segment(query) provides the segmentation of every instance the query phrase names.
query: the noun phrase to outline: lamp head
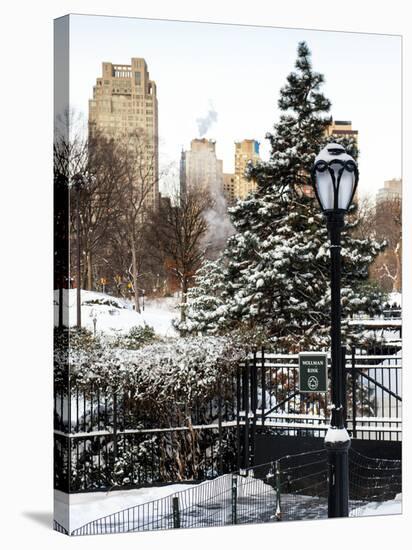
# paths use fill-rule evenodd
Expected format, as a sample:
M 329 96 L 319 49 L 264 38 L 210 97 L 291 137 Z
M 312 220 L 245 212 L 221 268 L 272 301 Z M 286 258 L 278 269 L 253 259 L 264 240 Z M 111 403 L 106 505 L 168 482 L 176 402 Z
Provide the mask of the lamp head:
M 333 212 L 341 212 L 346 213 L 352 201 L 356 191 L 358 180 L 358 169 L 355 160 L 346 151 L 342 145 L 335 143 L 329 143 L 320 152 L 316 158 L 311 172 L 312 180 L 316 196 L 324 213 Z

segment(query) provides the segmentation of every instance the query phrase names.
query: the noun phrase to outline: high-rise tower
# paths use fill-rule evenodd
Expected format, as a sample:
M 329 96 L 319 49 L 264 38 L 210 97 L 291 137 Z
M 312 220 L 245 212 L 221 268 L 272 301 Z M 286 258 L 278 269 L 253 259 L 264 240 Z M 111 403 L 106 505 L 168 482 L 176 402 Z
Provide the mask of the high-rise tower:
M 146 205 L 153 208 L 158 205 L 159 197 L 158 124 L 158 106 L 155 82 L 150 79 L 146 61 L 142 58 L 132 58 L 130 65 L 122 65 L 106 62 L 102 62 L 102 75 L 96 79 L 96 84 L 93 88 L 93 99 L 89 99 L 89 132 L 100 131 L 106 136 L 119 139 L 123 136 L 137 132 L 142 136 L 143 143 L 142 152 L 143 160 L 152 172 L 150 179 L 153 180 L 152 188 L 145 198 Z

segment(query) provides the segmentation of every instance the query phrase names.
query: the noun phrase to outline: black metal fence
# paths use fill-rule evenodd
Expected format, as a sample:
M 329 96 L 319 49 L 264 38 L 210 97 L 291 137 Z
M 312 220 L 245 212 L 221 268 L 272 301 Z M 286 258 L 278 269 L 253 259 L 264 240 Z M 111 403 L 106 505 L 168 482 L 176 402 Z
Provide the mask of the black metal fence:
M 236 428 L 232 425 L 221 427 L 210 425 L 201 427 L 192 427 L 172 428 L 165 430 L 97 435 L 93 433 L 87 434 L 55 434 L 55 488 L 68 492 L 94 491 L 117 487 L 129 488 L 189 480 L 200 481 L 213 478 L 226 472 L 233 471 L 233 466 L 236 462 Z
M 142 407 L 141 403 L 135 399 L 132 390 L 115 393 L 107 390 L 103 390 L 93 384 L 84 387 L 72 387 L 70 393 L 70 399 L 67 389 L 57 385 L 54 390 L 54 431 L 65 433 L 87 433 L 104 431 L 119 432 L 130 430 L 168 429 L 172 426 L 180 426 L 190 417 L 191 424 L 196 425 L 207 424 L 218 418 L 219 412 L 226 421 L 235 420 L 236 403 L 232 400 L 236 393 L 236 377 L 231 377 L 223 383 L 218 383 L 212 392 L 212 398 L 207 400 L 193 399 L 191 403 L 181 402 L 176 402 L 174 407 L 168 409 L 167 418 L 156 414 L 156 408 Z
M 249 465 L 254 463 L 256 432 L 264 430 L 275 435 L 284 435 L 324 437 L 329 424 L 329 410 L 328 393 L 317 393 L 303 394 L 299 392 L 298 367 L 298 355 L 268 353 L 260 349 L 243 368 L 239 378 L 238 401 L 240 405 L 238 412 L 238 422 L 244 425 L 243 464 Z M 353 348 L 346 358 L 345 380 L 347 398 L 345 415 L 347 428 L 352 438 L 375 440 L 400 441 L 402 428 L 401 409 L 402 402 L 401 391 L 401 376 L 402 360 L 400 350 L 395 354 L 379 354 L 377 349 L 366 352 Z
M 105 534 L 165 529 L 198 527 L 310 519 L 327 518 L 327 455 L 325 449 L 290 456 L 286 456 L 281 459 L 231 474 L 227 474 L 164 498 L 131 507 L 92 521 L 73 531 L 71 535 Z M 349 453 L 350 481 L 350 515 L 354 516 L 362 514 L 362 507 L 368 503 L 392 500 L 401 490 L 401 461 L 368 458 L 351 449 Z
M 71 388 L 70 399 L 67 391 L 55 388 L 54 406 L 55 428 L 55 487 L 68 492 L 103 490 L 118 486 L 135 487 L 151 484 L 177 482 L 184 479 L 202 481 L 255 464 L 256 436 L 259 432 L 300 437 L 324 437 L 329 423 L 329 405 L 327 395 L 322 393 L 300 394 L 298 386 L 298 355 L 270 353 L 262 349 L 255 352 L 244 365 L 240 365 L 233 377 L 216 387 L 214 397 L 204 402 L 196 401 L 189 404 L 177 402 L 168 419 L 157 417 L 152 408 L 150 414 L 139 407 L 129 391 L 119 395 L 102 391 L 92 385 L 86 388 Z M 401 352 L 386 354 L 387 349 L 375 348 L 366 350 L 352 349 L 346 356 L 345 380 L 348 397 L 346 411 L 347 427 L 353 439 L 401 441 Z
M 236 404 L 233 399 L 236 394 L 236 377 L 232 377 L 224 382 L 220 381 L 208 401 L 194 400 L 190 403 L 177 403 L 168 412 L 167 418 L 157 416 L 155 406 L 150 411 L 141 407 L 130 392 L 114 393 L 103 391 L 91 384 L 87 387 L 71 387 L 70 397 L 65 388 L 56 387 L 54 397 L 54 416 L 55 488 L 70 492 L 105 490 L 115 487 L 138 487 L 144 485 L 177 482 L 183 479 L 200 481 L 212 478 L 233 470 L 236 464 Z

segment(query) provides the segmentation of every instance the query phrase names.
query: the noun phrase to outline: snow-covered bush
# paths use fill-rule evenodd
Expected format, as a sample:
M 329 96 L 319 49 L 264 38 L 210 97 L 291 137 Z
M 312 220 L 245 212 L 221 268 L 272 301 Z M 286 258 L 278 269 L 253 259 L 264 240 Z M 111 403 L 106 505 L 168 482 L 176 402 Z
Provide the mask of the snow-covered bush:
M 87 349 L 72 348 L 67 351 L 70 370 L 71 383 L 81 387 L 86 387 L 92 383 L 102 389 L 110 387 L 115 390 L 131 390 L 135 399 L 143 399 L 155 397 L 157 402 L 172 402 L 179 396 L 187 400 L 197 396 L 205 396 L 213 385 L 229 373 L 244 355 L 244 352 L 238 343 L 226 336 L 208 336 L 206 337 L 192 337 L 151 344 L 136 350 L 116 348 L 101 342 Z
M 142 326 L 136 326 L 131 328 L 127 334 L 123 335 L 117 337 L 112 346 L 125 349 L 137 349 L 152 342 L 156 339 L 155 331 L 150 325 L 145 324 Z
M 86 347 L 79 346 L 79 336 L 74 337 L 72 346 L 70 336 L 66 333 L 59 341 L 64 346 L 55 353 L 55 382 L 66 396 L 69 385 L 71 393 L 71 430 L 77 431 L 76 421 L 82 431 L 90 432 L 91 438 L 85 445 L 72 450 L 71 471 L 71 485 L 74 490 L 140 483 L 143 478 L 147 484 L 151 479 L 152 472 L 155 480 L 172 481 L 183 479 L 197 479 L 211 462 L 210 454 L 216 445 L 217 435 L 213 430 L 200 430 L 193 427 L 196 423 L 210 423 L 217 418 L 217 400 L 219 395 L 227 407 L 233 407 L 233 374 L 240 361 L 245 358 L 246 350 L 238 341 L 224 336 L 190 337 L 154 343 L 135 349 L 116 348 L 105 340 L 91 338 L 86 334 L 81 335 Z M 122 433 L 116 434 L 114 422 L 115 417 L 118 432 L 128 428 L 164 428 L 153 441 L 154 434 L 139 434 L 134 438 L 128 438 Z M 222 459 L 225 463 L 235 451 L 234 439 L 227 439 Z M 94 430 L 106 429 L 110 434 L 101 437 L 99 446 L 92 444 Z M 186 429 L 177 431 L 172 429 L 180 426 Z M 95 401 L 100 394 L 100 407 Z M 106 452 L 98 454 L 102 445 Z
M 135 349 L 130 349 L 115 347 L 103 340 L 84 338 L 85 346 L 79 345 L 78 337 L 74 338 L 64 334 L 57 342 L 55 357 L 55 383 L 65 385 L 68 372 L 70 373 L 70 384 L 72 388 L 78 388 L 86 391 L 91 387 L 119 393 L 128 392 L 132 400 L 155 408 L 158 415 L 163 408 L 165 414 L 180 401 L 190 408 L 192 400 L 212 398 L 218 382 L 224 382 L 247 353 L 243 344 L 227 336 L 191 337 L 166 341 L 161 341 Z

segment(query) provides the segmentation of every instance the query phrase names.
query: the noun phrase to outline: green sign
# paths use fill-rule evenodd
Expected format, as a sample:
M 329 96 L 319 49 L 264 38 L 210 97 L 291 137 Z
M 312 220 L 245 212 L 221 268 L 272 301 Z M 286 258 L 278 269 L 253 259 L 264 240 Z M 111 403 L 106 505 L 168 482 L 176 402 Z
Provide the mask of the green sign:
M 327 392 L 327 353 L 311 352 L 304 352 L 299 354 L 299 392 Z

